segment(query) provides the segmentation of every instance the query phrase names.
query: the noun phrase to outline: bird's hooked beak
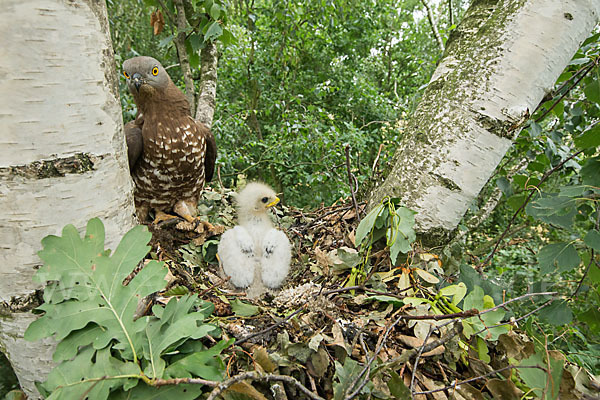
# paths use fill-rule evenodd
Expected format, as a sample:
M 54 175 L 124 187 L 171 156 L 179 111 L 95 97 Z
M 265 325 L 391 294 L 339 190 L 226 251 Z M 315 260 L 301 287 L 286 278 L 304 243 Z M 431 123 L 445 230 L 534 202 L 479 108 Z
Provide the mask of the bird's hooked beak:
M 139 73 L 134 73 L 132 77 L 132 81 L 137 91 L 139 92 L 139 90 L 142 84 L 145 83 L 142 77 Z
M 275 197 L 275 198 L 272 202 L 267 204 L 266 207 L 267 208 L 269 208 L 276 205 L 280 200 L 278 197 Z

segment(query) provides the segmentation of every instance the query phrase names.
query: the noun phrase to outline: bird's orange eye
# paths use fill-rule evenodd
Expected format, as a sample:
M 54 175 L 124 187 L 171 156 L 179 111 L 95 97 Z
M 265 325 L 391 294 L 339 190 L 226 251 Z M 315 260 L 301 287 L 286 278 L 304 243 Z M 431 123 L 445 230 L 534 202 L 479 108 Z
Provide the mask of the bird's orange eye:
M 159 71 L 158 67 L 154 67 L 152 70 L 152 74 L 155 76 L 157 76 L 159 72 Z
M 125 71 L 123 71 L 123 74 L 126 79 L 129 79 L 130 78 L 129 74 Z

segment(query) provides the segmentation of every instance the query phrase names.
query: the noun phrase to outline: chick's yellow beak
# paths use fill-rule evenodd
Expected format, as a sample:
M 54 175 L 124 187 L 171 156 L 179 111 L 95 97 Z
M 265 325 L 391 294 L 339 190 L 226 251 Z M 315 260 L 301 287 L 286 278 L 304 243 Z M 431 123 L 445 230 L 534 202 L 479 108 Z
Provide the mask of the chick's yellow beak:
M 267 204 L 266 207 L 269 208 L 276 205 L 280 200 L 278 197 L 275 197 L 275 198 L 272 202 Z

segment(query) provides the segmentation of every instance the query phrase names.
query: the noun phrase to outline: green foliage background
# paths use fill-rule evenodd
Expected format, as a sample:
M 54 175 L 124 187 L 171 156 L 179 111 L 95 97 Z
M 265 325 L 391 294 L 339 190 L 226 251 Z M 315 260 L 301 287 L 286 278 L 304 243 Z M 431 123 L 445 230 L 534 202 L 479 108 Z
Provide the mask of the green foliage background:
M 314 207 L 322 203 L 329 204 L 350 192 L 344 164 L 346 143 L 351 145 L 352 169 L 361 183 L 372 175 L 371 168 L 381 143 L 385 145 L 378 166 L 385 166 L 401 134 L 402 121 L 411 109 L 434 69 L 439 52 L 431 36 L 431 30 L 419 0 L 389 1 L 299 1 L 233 1 L 227 8 L 227 29 L 236 37 L 220 47 L 217 98 L 213 129 L 217 139 L 222 181 L 227 187 L 235 183 L 238 173 L 270 183 L 293 205 Z M 177 32 L 168 24 L 160 35 L 154 37 L 149 23 L 151 12 L 158 8 L 152 0 L 108 1 L 111 29 L 118 67 L 125 59 L 137 55 L 152 55 L 168 67 L 178 63 L 172 37 Z M 135 116 L 134 105 L 122 79 L 120 87 L 126 122 Z M 179 68 L 168 68 L 172 78 L 183 86 Z M 446 17 L 440 13 L 440 27 L 444 30 Z M 198 68 L 192 73 L 199 78 Z

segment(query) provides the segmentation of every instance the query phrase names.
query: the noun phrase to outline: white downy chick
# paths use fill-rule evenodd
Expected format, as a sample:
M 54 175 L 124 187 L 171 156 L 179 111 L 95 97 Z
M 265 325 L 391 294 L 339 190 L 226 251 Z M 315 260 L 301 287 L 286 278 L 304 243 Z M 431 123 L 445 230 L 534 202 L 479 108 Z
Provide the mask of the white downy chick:
M 291 257 L 291 246 L 286 234 L 274 228 L 267 214 L 268 209 L 278 203 L 279 199 L 271 188 L 264 184 L 256 182 L 251 182 L 237 195 L 238 213 L 238 225 L 223 234 L 218 247 L 218 252 L 225 274 L 231 277 L 231 282 L 237 287 L 247 287 L 253 283 L 255 268 L 260 268 L 260 275 L 265 286 L 269 288 L 279 288 L 289 272 Z

